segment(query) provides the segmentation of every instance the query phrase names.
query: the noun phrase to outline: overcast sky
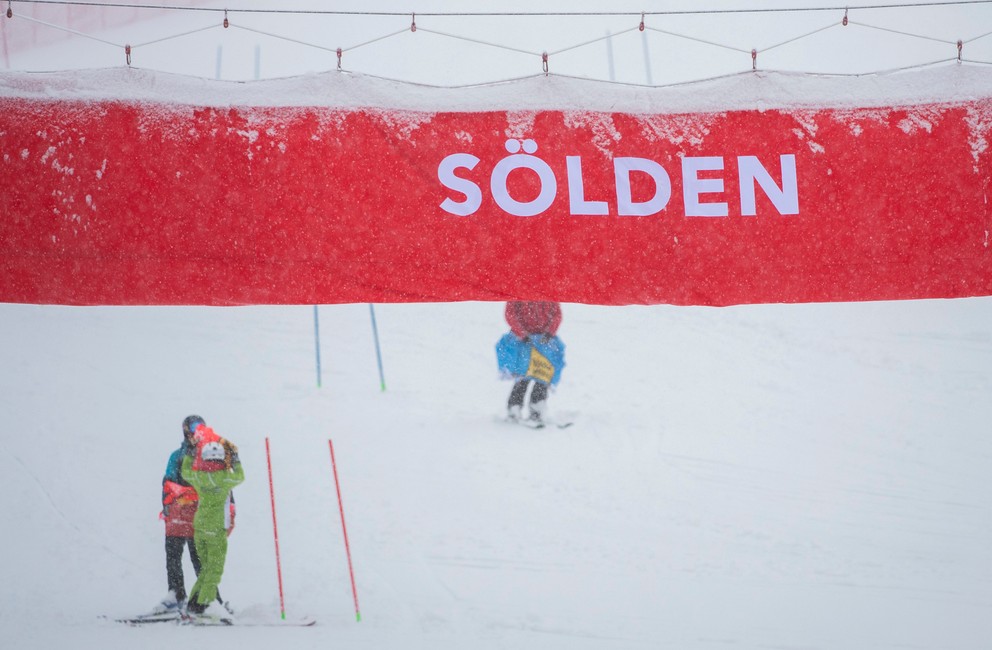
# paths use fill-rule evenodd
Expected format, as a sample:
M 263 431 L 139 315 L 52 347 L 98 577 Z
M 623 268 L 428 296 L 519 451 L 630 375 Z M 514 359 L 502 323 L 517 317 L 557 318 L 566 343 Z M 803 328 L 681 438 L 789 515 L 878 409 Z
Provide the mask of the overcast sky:
M 229 10 L 231 29 L 222 29 L 222 13 L 198 11 L 137 12 L 144 20 L 109 29 L 86 23 L 76 36 L 30 19 L 42 10 L 44 22 L 72 28 L 81 24 L 80 12 L 137 11 L 43 6 L 14 2 L 15 19 L 3 19 L 4 63 L 9 69 L 30 71 L 126 66 L 125 44 L 132 44 L 132 66 L 224 80 L 282 77 L 337 68 L 337 48 L 342 48 L 342 69 L 402 80 L 446 86 L 482 83 L 539 74 L 543 72 L 542 52 L 549 52 L 548 69 L 553 73 L 640 84 L 669 84 L 751 70 L 751 49 L 757 49 L 757 68 L 825 73 L 868 73 L 956 58 L 958 38 L 964 40 L 963 58 L 991 62 L 992 4 L 888 9 L 852 9 L 845 28 L 843 5 L 829 0 L 745 1 L 728 0 L 651 2 L 572 0 L 568 2 L 519 2 L 383 1 L 355 0 L 334 2 L 336 11 L 418 12 L 416 33 L 410 31 L 412 16 L 239 13 L 243 9 L 327 9 L 328 3 L 317 0 L 194 2 L 174 3 Z M 473 11 L 524 12 L 723 11 L 733 9 L 832 7 L 833 11 L 648 15 L 644 32 L 639 31 L 640 16 L 431 16 L 433 12 Z M 14 31 L 32 29 L 40 42 L 57 39 L 43 48 L 18 46 Z

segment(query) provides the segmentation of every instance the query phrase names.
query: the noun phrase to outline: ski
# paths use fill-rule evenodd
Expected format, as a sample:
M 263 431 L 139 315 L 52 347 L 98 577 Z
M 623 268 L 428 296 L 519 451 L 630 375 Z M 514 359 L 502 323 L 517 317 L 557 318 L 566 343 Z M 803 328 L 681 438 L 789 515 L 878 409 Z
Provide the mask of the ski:
M 316 620 L 312 618 L 307 618 L 291 620 L 274 620 L 270 621 L 256 620 L 241 620 L 224 617 L 215 618 L 207 617 L 198 617 L 182 621 L 181 624 L 196 626 L 235 627 L 308 627 L 316 625 Z
M 169 613 L 140 615 L 128 618 L 116 618 L 110 619 L 116 622 L 134 626 L 158 623 L 177 623 L 181 620 L 178 612 L 171 612 Z M 101 616 L 102 619 L 107 619 L 110 617 L 105 616 Z
M 176 625 L 226 627 L 307 627 L 316 625 L 316 620 L 312 618 L 305 618 L 290 620 L 274 620 L 270 621 L 250 620 L 242 620 L 226 617 L 182 617 L 174 613 L 157 615 L 158 614 L 143 615 L 127 618 L 119 618 L 109 619 L 115 622 L 135 627 L 160 623 L 172 623 Z M 100 618 L 107 619 L 110 617 L 102 616 Z
M 261 621 L 238 621 L 234 622 L 235 626 L 250 626 L 271 627 L 310 627 L 316 625 L 316 620 L 312 618 L 302 618 L 293 620 Z
M 517 425 L 532 429 L 538 430 L 548 428 L 552 428 L 563 429 L 568 428 L 574 425 L 574 421 L 562 421 L 552 420 L 536 421 L 528 419 L 515 419 L 507 417 L 497 417 L 497 420 L 504 423 Z
M 233 619 L 226 617 L 203 615 L 185 615 L 179 619 L 179 625 L 192 626 L 232 626 L 235 624 Z

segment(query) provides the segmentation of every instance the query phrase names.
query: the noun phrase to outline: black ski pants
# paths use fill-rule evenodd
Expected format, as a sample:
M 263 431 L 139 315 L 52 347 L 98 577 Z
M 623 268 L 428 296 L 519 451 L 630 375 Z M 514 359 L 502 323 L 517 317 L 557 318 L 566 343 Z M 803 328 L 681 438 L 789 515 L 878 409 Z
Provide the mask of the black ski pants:
M 516 381 L 511 391 L 507 405 L 511 407 L 515 405 L 523 407 L 526 393 L 529 384 L 533 381 L 533 388 L 531 392 L 530 401 L 531 404 L 543 402 L 547 399 L 548 391 L 547 385 L 527 378 L 523 378 Z

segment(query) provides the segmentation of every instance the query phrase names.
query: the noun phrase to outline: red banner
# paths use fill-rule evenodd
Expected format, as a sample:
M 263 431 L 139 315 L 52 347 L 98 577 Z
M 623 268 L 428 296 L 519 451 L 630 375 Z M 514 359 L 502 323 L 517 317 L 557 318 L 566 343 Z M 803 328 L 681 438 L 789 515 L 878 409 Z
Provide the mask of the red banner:
M 711 305 L 771 302 L 848 301 L 992 295 L 992 259 L 989 252 L 990 114 L 988 100 L 867 109 L 748 110 L 687 114 L 644 114 L 568 111 L 419 112 L 379 109 L 308 107 L 210 107 L 123 100 L 47 99 L 0 96 L 0 270 L 0 302 L 71 304 L 289 304 L 534 299 L 603 304 L 660 303 Z

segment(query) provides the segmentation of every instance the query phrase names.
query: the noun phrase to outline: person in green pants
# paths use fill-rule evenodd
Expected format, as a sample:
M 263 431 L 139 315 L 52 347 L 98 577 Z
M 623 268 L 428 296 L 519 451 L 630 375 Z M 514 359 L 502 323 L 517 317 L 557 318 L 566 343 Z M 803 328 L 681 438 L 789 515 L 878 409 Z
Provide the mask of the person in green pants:
M 244 471 L 235 446 L 215 433 L 204 424 L 197 427 L 194 437 L 196 444 L 192 449 L 192 454 L 184 457 L 181 470 L 182 478 L 193 486 L 199 496 L 199 505 L 194 518 L 194 543 L 201 562 L 201 571 L 190 593 L 186 612 L 193 614 L 203 614 L 209 604 L 215 599 L 224 569 L 228 543 L 226 518 L 229 512 L 229 502 L 232 489 L 244 481 Z

